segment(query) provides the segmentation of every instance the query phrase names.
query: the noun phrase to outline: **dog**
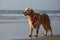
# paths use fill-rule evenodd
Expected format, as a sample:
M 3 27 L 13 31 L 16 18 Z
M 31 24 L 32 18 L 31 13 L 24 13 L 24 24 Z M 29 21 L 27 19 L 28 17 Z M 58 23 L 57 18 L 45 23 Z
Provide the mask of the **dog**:
M 39 29 L 40 25 L 42 25 L 46 32 L 46 34 L 44 34 L 46 37 L 48 32 L 51 32 L 51 37 L 52 35 L 52 29 L 50 23 L 51 25 L 50 19 L 48 15 L 43 13 L 40 14 L 35 12 L 34 11 L 32 8 L 28 7 L 27 9 L 26 7 L 23 13 L 27 18 L 30 26 L 30 32 L 29 37 L 32 37 L 33 29 L 36 29 L 36 33 L 35 37 L 38 37 Z

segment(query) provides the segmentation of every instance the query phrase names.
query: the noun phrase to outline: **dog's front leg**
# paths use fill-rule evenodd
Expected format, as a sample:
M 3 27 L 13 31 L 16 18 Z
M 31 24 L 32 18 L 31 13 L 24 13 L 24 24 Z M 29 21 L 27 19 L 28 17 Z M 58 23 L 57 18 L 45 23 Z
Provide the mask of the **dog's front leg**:
M 29 37 L 32 37 L 33 29 L 30 25 L 30 32 Z
M 36 27 L 36 33 L 35 37 L 38 37 L 39 30 L 39 26 L 37 29 Z

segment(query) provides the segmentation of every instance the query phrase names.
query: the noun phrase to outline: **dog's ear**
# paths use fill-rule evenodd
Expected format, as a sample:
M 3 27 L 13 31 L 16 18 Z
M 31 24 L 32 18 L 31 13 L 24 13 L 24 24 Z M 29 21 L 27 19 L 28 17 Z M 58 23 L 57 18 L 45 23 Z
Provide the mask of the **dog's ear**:
M 31 10 L 31 13 L 33 13 L 33 10 Z

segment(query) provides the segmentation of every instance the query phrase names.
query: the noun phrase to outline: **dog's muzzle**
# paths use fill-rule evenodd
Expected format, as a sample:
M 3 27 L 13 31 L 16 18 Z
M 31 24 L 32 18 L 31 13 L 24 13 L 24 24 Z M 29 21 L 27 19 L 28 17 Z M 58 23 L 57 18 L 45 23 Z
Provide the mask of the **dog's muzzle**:
M 29 15 L 25 12 L 23 12 L 24 15 Z

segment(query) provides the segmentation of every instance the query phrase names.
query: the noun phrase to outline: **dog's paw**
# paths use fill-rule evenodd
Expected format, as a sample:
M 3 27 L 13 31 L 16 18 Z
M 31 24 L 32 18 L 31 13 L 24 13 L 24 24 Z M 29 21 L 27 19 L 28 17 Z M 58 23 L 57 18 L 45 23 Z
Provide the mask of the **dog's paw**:
M 35 35 L 35 37 L 38 37 L 38 35 Z
M 47 36 L 47 34 L 44 34 L 44 36 Z
M 32 35 L 29 35 L 29 37 L 32 37 Z
M 52 33 L 51 36 L 53 36 Z

